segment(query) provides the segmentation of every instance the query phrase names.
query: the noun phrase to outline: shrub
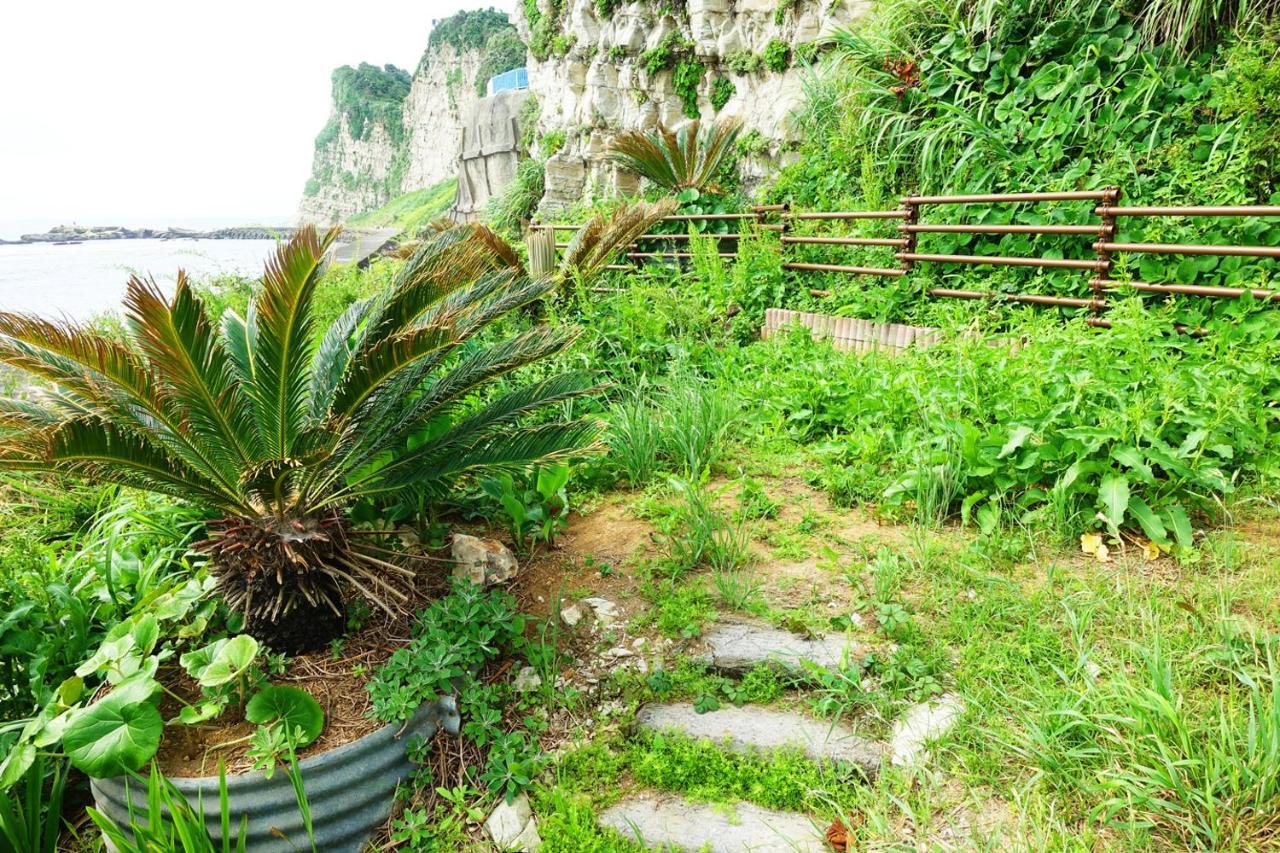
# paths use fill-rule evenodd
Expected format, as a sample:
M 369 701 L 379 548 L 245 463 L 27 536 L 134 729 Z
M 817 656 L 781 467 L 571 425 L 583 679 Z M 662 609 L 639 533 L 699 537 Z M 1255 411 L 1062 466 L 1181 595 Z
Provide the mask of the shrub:
M 764 67 L 775 73 L 780 73 L 786 70 L 790 65 L 791 51 L 787 43 L 777 39 L 772 39 L 766 45 L 762 54 L 762 60 Z
M 726 77 L 718 77 L 712 87 L 710 98 L 711 105 L 716 112 L 722 110 L 737 90 L 732 82 Z
M 696 59 L 685 59 L 678 63 L 673 74 L 673 85 L 676 93 L 682 101 L 684 114 L 688 117 L 694 119 L 700 118 L 701 113 L 698 103 L 699 88 L 706 69 L 702 62 Z

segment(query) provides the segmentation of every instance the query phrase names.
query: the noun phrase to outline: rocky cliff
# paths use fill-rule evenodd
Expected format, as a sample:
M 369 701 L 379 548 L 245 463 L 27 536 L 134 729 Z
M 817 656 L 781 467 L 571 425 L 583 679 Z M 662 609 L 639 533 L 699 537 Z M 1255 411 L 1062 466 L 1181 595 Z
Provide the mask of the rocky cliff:
M 530 47 L 529 83 L 541 109 L 534 154 L 546 152 L 548 138 L 561 147 L 547 159 L 543 213 L 553 213 L 579 201 L 630 189 L 630 178 L 620 175 L 605 155 L 611 138 L 622 129 L 677 126 L 689 117 L 739 117 L 745 122 L 741 174 L 748 187 L 773 171 L 793 140 L 787 117 L 800 101 L 805 67 L 817 59 L 821 37 L 851 24 L 869 9 L 871 0 L 639 0 L 627 3 L 616 0 L 528 0 L 517 9 L 515 25 Z
M 690 118 L 740 117 L 745 125 L 739 169 L 748 190 L 786 161 L 796 140 L 788 117 L 802 98 L 804 76 L 821 53 L 821 39 L 839 27 L 849 27 L 870 8 L 869 0 L 520 0 L 511 27 L 505 15 L 491 11 L 463 12 L 436 24 L 423 59 L 411 80 L 402 71 L 393 83 L 368 73 L 353 83 L 335 72 L 334 115 L 318 141 L 315 164 L 301 216 L 314 221 L 339 221 L 382 204 L 400 193 L 427 187 L 458 174 L 461 178 L 457 215 L 472 216 L 513 174 L 521 137 L 534 140 L 530 154 L 546 160 L 542 213 L 551 215 L 577 203 L 637 189 L 634 179 L 616 169 L 606 155 L 611 138 L 624 129 L 677 126 Z M 518 127 L 536 112 L 482 97 L 483 86 L 490 76 L 527 62 L 531 95 L 537 104 L 536 128 Z M 352 92 L 369 99 L 371 107 L 353 108 Z M 482 141 L 480 128 L 498 129 Z M 472 139 L 463 140 L 469 123 Z
M 343 66 L 334 72 L 332 78 L 332 108 L 330 118 L 316 140 L 311 177 L 307 183 L 299 213 L 300 221 L 321 224 L 340 223 L 351 216 L 382 204 L 399 191 L 405 161 L 400 153 L 404 136 L 402 113 L 404 100 L 410 89 L 410 75 L 391 64 L 382 68 L 362 63 L 358 68 Z

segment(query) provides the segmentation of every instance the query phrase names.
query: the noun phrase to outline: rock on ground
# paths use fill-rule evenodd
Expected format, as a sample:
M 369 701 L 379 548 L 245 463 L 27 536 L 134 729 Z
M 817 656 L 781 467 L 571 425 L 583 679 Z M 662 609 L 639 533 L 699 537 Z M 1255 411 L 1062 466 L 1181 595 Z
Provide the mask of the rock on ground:
M 953 727 L 965 710 L 964 702 L 954 694 L 946 694 L 938 699 L 912 706 L 894 725 L 890 741 L 891 762 L 896 766 L 904 766 L 922 763 L 926 757 L 926 743 L 942 736 Z
M 514 578 L 518 569 L 516 558 L 506 546 L 498 542 L 455 532 L 452 538 L 452 554 L 455 564 L 452 574 L 456 577 L 463 577 L 478 585 L 488 585 L 506 582 Z
M 778 711 L 759 707 L 728 707 L 700 714 L 688 703 L 644 706 L 637 714 L 637 722 L 643 728 L 656 731 L 674 731 L 696 739 L 706 738 L 740 752 L 756 751 L 767 753 L 790 747 L 802 750 L 807 757 L 816 762 L 830 762 L 855 767 L 871 777 L 879 771 L 885 749 L 880 744 L 858 736 L 847 726 L 818 721 L 799 713 Z
M 511 804 L 501 800 L 485 822 L 485 828 L 496 847 L 503 851 L 519 851 L 519 853 L 532 853 L 540 848 L 542 843 L 533 818 L 527 795 L 521 794 Z
M 808 661 L 822 668 L 835 671 L 855 658 L 858 648 L 857 644 L 845 637 L 833 635 L 815 639 L 810 639 L 782 630 L 745 622 L 716 623 L 704 636 L 705 652 L 702 657 L 705 662 L 720 670 L 739 673 L 748 671 L 761 663 L 766 663 L 795 674 L 804 674 L 803 661 Z
M 652 848 L 669 845 L 677 849 L 713 853 L 821 853 L 828 850 L 823 833 L 810 818 L 800 814 L 775 811 L 744 802 L 731 807 L 690 802 L 671 794 L 643 793 L 624 800 L 600 813 L 600 824 Z

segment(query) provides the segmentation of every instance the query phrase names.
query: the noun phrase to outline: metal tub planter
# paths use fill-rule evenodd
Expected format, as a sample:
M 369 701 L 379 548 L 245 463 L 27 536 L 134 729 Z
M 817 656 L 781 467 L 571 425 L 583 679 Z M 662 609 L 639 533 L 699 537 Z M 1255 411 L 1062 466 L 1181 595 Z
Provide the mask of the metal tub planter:
M 417 735 L 429 740 L 440 728 L 456 735 L 460 722 L 454 697 L 446 697 L 422 707 L 408 723 L 393 723 L 339 748 L 303 759 L 298 763 L 312 814 L 316 849 L 325 853 L 358 853 L 388 818 L 397 784 L 412 773 L 414 766 L 405 753 L 411 737 Z M 260 772 L 227 775 L 227 784 L 232 832 L 237 832 L 242 816 L 247 816 L 246 849 L 255 853 L 294 853 L 308 848 L 307 837 L 288 774 L 278 767 L 270 781 Z M 129 824 L 129 801 L 140 818 L 147 814 L 146 783 L 126 777 L 92 780 L 91 786 L 96 808 L 126 828 Z M 169 780 L 195 808 L 199 799 L 211 837 L 220 842 L 218 777 L 200 778 L 173 778 Z

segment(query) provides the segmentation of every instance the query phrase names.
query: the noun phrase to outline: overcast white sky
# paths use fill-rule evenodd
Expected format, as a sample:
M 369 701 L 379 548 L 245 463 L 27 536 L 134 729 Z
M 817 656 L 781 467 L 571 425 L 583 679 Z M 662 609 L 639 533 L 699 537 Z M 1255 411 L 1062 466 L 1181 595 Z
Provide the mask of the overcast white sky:
M 251 221 L 293 214 L 309 171 L 314 138 L 327 118 L 331 69 L 343 64 L 392 63 L 412 71 L 425 48 L 432 21 L 464 8 L 512 8 L 511 0 L 362 0 L 358 2 L 239 0 L 200 3 L 159 0 L 5 2 L 0 29 L 0 220 L 44 220 L 98 224 L 127 220 L 161 226 L 188 220 L 223 218 Z

